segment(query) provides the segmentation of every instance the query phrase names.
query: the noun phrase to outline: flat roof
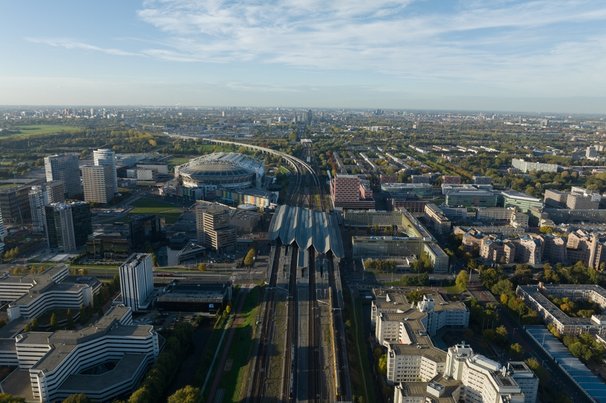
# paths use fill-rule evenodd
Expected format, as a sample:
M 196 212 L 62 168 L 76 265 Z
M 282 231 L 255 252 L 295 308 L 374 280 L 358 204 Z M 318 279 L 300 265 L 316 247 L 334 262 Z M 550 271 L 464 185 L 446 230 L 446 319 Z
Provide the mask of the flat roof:
M 599 377 L 595 375 L 579 360 L 570 353 L 566 346 L 561 342 L 543 326 L 539 325 L 533 326 L 526 326 L 525 330 L 538 345 L 549 354 L 570 378 L 589 396 L 599 402 L 606 401 L 606 383 Z

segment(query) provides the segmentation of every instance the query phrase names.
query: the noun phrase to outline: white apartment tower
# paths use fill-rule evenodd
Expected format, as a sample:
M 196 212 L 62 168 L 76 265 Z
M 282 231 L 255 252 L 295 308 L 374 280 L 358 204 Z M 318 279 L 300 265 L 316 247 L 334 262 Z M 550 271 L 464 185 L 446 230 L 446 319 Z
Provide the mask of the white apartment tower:
M 120 283 L 123 303 L 136 312 L 145 309 L 149 306 L 153 290 L 153 271 L 152 258 L 151 254 L 133 254 L 119 268 Z
M 99 149 L 93 151 L 93 158 L 95 166 L 108 166 L 110 171 L 106 171 L 106 179 L 108 191 L 110 192 L 110 201 L 112 197 L 113 199 L 113 194 L 116 193 L 118 188 L 117 183 L 117 175 L 115 159 L 115 154 L 112 150 L 106 149 Z

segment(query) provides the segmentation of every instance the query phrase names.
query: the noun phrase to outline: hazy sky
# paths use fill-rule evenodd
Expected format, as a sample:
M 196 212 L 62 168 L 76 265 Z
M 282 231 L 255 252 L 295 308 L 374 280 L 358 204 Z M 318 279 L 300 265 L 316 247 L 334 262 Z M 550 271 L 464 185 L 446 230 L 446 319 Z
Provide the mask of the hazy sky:
M 207 0 L 114 0 L 94 1 L 74 0 L 0 1 L 0 104 L 102 104 L 354 107 L 464 109 L 606 113 L 606 0 L 555 0 L 519 1 L 497 0 Z

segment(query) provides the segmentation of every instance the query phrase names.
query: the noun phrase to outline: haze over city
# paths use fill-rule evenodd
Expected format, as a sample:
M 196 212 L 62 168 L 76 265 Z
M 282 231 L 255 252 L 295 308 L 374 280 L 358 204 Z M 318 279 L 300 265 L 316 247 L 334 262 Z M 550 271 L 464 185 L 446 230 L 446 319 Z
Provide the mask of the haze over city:
M 340 107 L 530 111 L 584 113 L 602 113 L 606 107 L 606 5 L 601 0 L 561 1 L 442 1 L 435 0 L 371 1 L 217 1 L 161 0 L 85 2 L 75 0 L 2 2 L 0 11 L 3 16 L 0 75 L 0 105 L 202 105 Z

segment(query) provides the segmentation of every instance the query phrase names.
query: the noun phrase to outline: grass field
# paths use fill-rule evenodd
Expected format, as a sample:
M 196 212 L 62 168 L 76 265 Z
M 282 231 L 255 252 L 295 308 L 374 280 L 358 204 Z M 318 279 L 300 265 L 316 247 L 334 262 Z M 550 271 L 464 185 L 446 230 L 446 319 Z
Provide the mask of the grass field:
M 167 224 L 171 224 L 177 221 L 180 216 L 183 212 L 183 208 L 166 202 L 149 198 L 142 198 L 133 203 L 133 208 L 130 212 L 130 214 L 153 214 L 162 217 L 164 217 Z
M 21 132 L 19 133 L 9 134 L 5 136 L 0 135 L 0 139 L 7 139 L 26 138 L 39 137 L 61 133 L 74 133 L 82 130 L 82 128 L 76 126 L 64 125 L 33 125 L 29 126 L 17 126 L 16 128 Z
M 174 157 L 169 159 L 168 164 L 170 166 L 175 166 L 183 164 L 189 161 L 192 157 Z

